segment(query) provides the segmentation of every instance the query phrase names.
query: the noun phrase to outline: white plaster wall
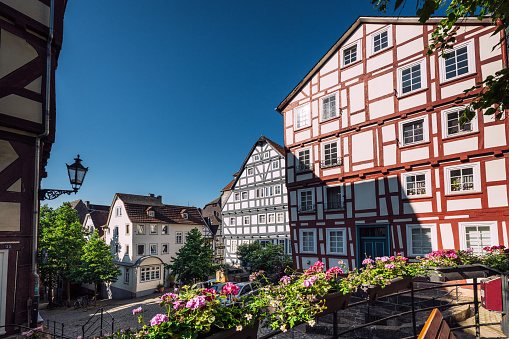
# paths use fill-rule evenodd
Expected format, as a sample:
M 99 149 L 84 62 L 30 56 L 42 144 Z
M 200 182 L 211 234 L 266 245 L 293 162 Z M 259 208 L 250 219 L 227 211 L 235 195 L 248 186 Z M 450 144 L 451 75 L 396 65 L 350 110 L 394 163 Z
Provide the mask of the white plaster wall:
M 414 37 L 423 33 L 423 26 L 419 25 L 396 25 L 396 44 L 400 44 L 410 39 L 414 38 Z
M 390 72 L 383 75 L 378 76 L 368 81 L 368 96 L 370 100 L 377 98 L 381 96 L 389 94 L 393 92 L 393 74 L 394 73 Z
M 404 45 L 397 48 L 397 56 L 398 60 L 401 60 L 414 54 L 418 52 L 422 52 L 424 49 L 424 45 L 422 37 L 412 41 Z
M 355 112 L 364 109 L 365 105 L 364 104 L 364 83 L 361 83 L 350 87 L 350 112 Z
M 430 201 L 411 201 L 413 202 L 405 203 L 403 204 L 404 214 L 423 213 L 429 213 L 433 212 L 432 206 L 432 202 Z
M 395 129 L 395 125 L 393 124 L 388 124 L 390 125 L 386 125 L 382 126 L 382 136 L 383 142 L 394 141 L 396 138 Z
M 488 77 L 486 76 L 492 75 L 494 76 L 496 72 L 502 69 L 502 62 L 501 60 L 497 60 L 487 64 L 481 65 L 481 69 L 483 81 L 484 80 Z
M 500 125 L 486 126 L 484 130 L 485 130 L 484 137 L 484 144 L 485 148 L 495 147 L 499 146 L 503 146 L 507 144 L 506 140 L 505 131 L 505 125 L 504 124 Z
M 359 181 L 354 183 L 355 208 L 356 211 L 376 208 L 376 202 L 377 198 L 376 197 L 375 190 L 376 180 L 365 180 Z
M 328 88 L 332 87 L 338 84 L 338 73 L 337 71 L 326 75 L 326 76 L 320 78 L 320 87 L 322 90 Z
M 304 131 L 296 133 L 295 134 L 295 142 L 299 142 L 310 138 L 311 137 L 311 133 L 309 129 Z
M 487 187 L 488 199 L 488 207 L 492 208 L 493 207 L 503 207 L 508 206 L 507 190 L 507 186 L 505 185 L 499 185 L 495 186 L 489 186 Z
M 493 36 L 489 33 L 479 37 L 479 50 L 480 60 L 483 61 L 492 57 L 497 56 L 501 54 L 500 45 L 493 49 L 493 47 L 499 43 L 500 39 L 500 33 L 498 33 Z
M 451 224 L 440 224 L 440 229 L 442 241 L 442 247 L 447 250 L 448 249 L 454 249 L 455 247 L 454 242 L 454 238 Z
M 321 132 L 322 134 L 326 134 L 331 132 L 339 130 L 340 126 L 339 125 L 339 121 L 337 120 L 331 122 L 322 124 L 321 127 Z
M 369 160 L 373 159 L 373 131 L 365 131 L 367 132 L 362 132 L 352 135 L 352 161 L 357 162 Z
M 364 70 L 363 63 L 361 63 L 355 66 L 351 67 L 350 67 L 345 70 L 342 70 L 341 73 L 341 81 L 346 81 L 359 75 L 364 73 Z
M 506 180 L 506 166 L 505 162 L 506 162 L 505 158 L 501 158 L 503 159 L 499 159 L 485 162 L 486 172 L 486 181 L 489 182 L 497 181 Z
M 393 54 L 391 53 L 383 53 L 378 55 L 367 60 L 367 72 L 371 72 L 374 70 L 381 68 L 390 64 L 393 62 Z
M 426 145 L 425 147 L 423 147 L 412 149 L 401 151 L 401 162 L 408 162 L 425 159 L 429 158 L 429 149 Z
M 418 106 L 423 105 L 426 103 L 426 92 L 423 92 L 418 94 L 409 96 L 405 98 L 399 99 L 398 104 L 399 102 L 399 111 L 403 111 L 410 108 Z
M 327 62 L 321 69 L 320 72 L 321 74 L 325 74 L 330 72 L 336 69 L 338 69 L 338 55 L 336 52 Z
M 370 118 L 372 119 L 376 119 L 383 116 L 389 115 L 394 113 L 394 99 L 391 97 L 389 97 L 384 99 L 373 102 L 369 104 L 369 110 Z
M 450 85 L 445 86 L 441 87 L 441 94 L 442 98 L 446 98 L 454 96 L 455 97 L 462 93 L 463 91 L 472 87 L 475 85 L 475 79 L 469 79 L 464 81 Z
M 473 198 L 469 199 L 463 199 L 451 200 L 447 200 L 447 210 L 450 211 L 466 210 L 473 209 L 478 209 L 482 208 L 481 199 L 479 198 Z
M 444 142 L 443 145 L 443 149 L 444 155 L 447 155 L 467 152 L 469 151 L 473 151 L 478 149 L 478 137 L 471 137 L 473 138 L 462 139 L 460 140 Z
M 362 111 L 350 116 L 351 125 L 359 124 L 365 121 L 366 120 L 365 115 L 366 114 Z

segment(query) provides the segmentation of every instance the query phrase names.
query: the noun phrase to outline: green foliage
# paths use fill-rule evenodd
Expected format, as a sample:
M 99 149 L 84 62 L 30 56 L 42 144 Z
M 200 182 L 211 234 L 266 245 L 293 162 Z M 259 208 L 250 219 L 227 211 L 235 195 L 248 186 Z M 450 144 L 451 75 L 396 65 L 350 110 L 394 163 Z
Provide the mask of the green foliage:
M 109 246 L 99 236 L 98 232 L 95 232 L 83 248 L 82 261 L 81 270 L 82 268 L 82 273 L 79 279 L 81 282 L 92 283 L 96 285 L 106 282 L 115 282 L 121 273 L 120 269 L 113 263 L 114 257 Z
M 457 29 L 456 24 L 464 18 L 475 17 L 480 21 L 487 15 L 491 20 L 493 25 L 498 25 L 493 35 L 499 35 L 501 31 L 509 29 L 509 21 L 504 18 L 509 18 L 509 0 L 417 0 L 417 13 L 420 23 L 424 24 L 441 6 L 447 6 L 446 13 L 446 18 L 441 20 L 434 29 L 428 48 L 427 55 L 437 52 L 444 57 L 448 58 L 448 52 L 454 43 Z M 489 76 L 483 81 L 479 82 L 471 88 L 464 91 L 466 97 L 472 98 L 460 119 L 460 125 L 472 120 L 476 113 L 484 111 L 484 115 L 494 115 L 497 120 L 503 118 L 505 110 L 509 109 L 509 71 L 507 68 L 496 72 L 494 76 Z M 385 13 L 391 0 L 372 0 L 375 9 Z M 502 47 L 509 42 L 509 34 L 504 38 L 500 38 L 499 42 L 491 50 Z M 405 4 L 407 0 L 395 0 L 394 11 Z
M 279 245 L 268 244 L 264 249 L 260 243 L 255 242 L 250 244 L 243 244 L 237 247 L 237 254 L 243 267 L 247 267 L 247 263 L 251 263 L 251 271 L 264 271 L 270 280 L 274 282 L 278 281 L 285 272 L 286 270 L 291 269 L 293 263 L 291 257 L 284 252 L 283 246 Z
M 194 228 L 188 233 L 185 245 L 176 253 L 177 257 L 171 257 L 172 263 L 164 266 L 171 271 L 171 273 L 179 278 L 185 284 L 197 282 L 207 278 L 207 276 L 215 273 L 219 266 L 213 264 L 213 250 L 209 241 L 205 239 L 197 228 Z

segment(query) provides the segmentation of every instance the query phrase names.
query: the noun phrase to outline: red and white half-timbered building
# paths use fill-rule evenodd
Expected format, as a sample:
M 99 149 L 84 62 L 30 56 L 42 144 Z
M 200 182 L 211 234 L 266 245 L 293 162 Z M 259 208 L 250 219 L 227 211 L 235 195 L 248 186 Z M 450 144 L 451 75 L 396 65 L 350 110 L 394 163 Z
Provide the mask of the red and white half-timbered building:
M 426 25 L 420 25 L 417 18 L 360 17 L 354 23 L 276 109 L 284 116 L 287 182 L 294 264 L 296 269 L 305 269 L 320 259 L 329 267 L 341 260 L 350 268 L 359 266 L 365 256 L 393 255 L 398 252 L 410 257 L 422 256 L 434 250 L 474 248 L 478 250 L 487 245 L 508 245 L 508 132 L 507 120 L 498 121 L 479 112 L 474 120 L 464 125 L 458 125 L 458 119 L 469 100 L 462 92 L 507 65 L 506 46 L 492 50 L 501 37 L 488 20 L 467 19 L 461 22 L 454 47 L 447 60 L 437 55 L 425 56 L 434 25 L 440 18 L 431 19 Z

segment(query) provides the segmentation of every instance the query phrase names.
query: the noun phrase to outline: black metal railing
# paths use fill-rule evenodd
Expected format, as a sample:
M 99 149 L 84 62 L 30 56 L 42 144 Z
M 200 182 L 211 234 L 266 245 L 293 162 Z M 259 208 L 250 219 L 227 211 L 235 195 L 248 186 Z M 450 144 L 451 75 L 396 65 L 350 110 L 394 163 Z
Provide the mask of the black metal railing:
M 344 209 L 344 204 L 343 206 L 342 202 L 327 202 L 325 205 L 325 210 L 329 211 L 330 210 L 340 210 Z
M 325 169 L 329 168 L 343 165 L 343 159 L 340 157 L 336 158 L 338 159 L 334 159 L 322 160 L 320 163 L 320 167 L 321 169 Z
M 93 314 L 90 318 L 82 327 L 82 338 L 84 339 L 97 336 L 102 337 L 104 333 L 114 333 L 114 320 L 113 316 L 101 307 Z M 108 329 L 111 328 L 111 331 Z
M 50 321 L 46 321 L 47 325 L 43 326 L 41 330 L 34 331 L 34 329 L 23 325 L 13 324 L 4 325 L 0 326 L 0 332 L 2 332 L 2 329 L 5 328 L 7 333 L 11 333 L 13 334 L 17 333 L 25 337 L 39 337 L 55 339 L 75 339 L 75 337 L 68 336 L 64 335 L 64 324 L 54 321 Z M 38 336 L 31 334 L 26 333 L 31 331 L 37 332 Z M 51 328 L 51 324 L 53 324 L 53 328 Z M 9 330 L 10 327 L 13 330 Z
M 315 204 L 308 204 L 304 205 L 299 205 L 299 212 L 311 212 L 315 211 Z

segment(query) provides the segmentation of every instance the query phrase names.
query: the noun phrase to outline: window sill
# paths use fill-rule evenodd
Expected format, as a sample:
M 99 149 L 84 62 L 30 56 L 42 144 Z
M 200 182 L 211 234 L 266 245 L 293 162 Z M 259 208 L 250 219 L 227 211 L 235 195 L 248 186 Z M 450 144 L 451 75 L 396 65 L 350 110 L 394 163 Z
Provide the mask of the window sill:
M 341 66 L 341 70 L 345 70 L 352 67 L 357 65 L 361 63 L 362 61 L 362 59 L 359 59 L 354 62 L 350 63 L 347 65 L 342 64 Z
M 444 195 L 444 196 L 449 197 L 459 196 L 468 195 L 476 195 L 484 193 L 481 191 L 460 191 L 458 192 L 450 192 Z
M 433 198 L 433 196 L 431 195 L 416 195 L 414 196 L 406 196 L 402 197 L 402 200 L 411 200 L 426 199 Z
M 469 77 L 473 77 L 477 75 L 477 72 L 472 72 L 470 73 L 464 74 L 451 79 L 441 79 L 440 84 L 441 86 L 451 84 L 449 83 L 454 83 L 455 81 L 462 80 Z
M 399 149 L 403 149 L 416 148 L 421 146 L 430 144 L 432 142 L 428 141 L 420 141 L 422 142 L 418 142 L 405 145 L 399 145 Z
M 341 109 L 337 116 L 328 118 L 326 119 L 320 119 L 320 123 L 327 123 L 335 120 L 339 120 L 340 119 L 342 115 L 341 112 L 342 111 Z
M 311 128 L 311 125 L 309 125 L 296 128 L 294 124 L 294 132 L 300 131 L 305 129 L 307 128 Z
M 444 137 L 441 139 L 444 141 L 457 139 L 465 136 L 469 136 L 481 133 L 478 131 L 472 131 L 470 132 L 465 132 L 459 133 L 452 135 Z
M 311 210 L 301 211 L 299 209 L 298 213 L 301 214 L 306 214 L 315 213 L 315 210 Z
M 368 57 L 368 59 L 373 58 L 379 55 L 392 49 L 393 49 L 393 45 L 392 45 L 390 46 L 389 46 L 385 48 L 375 52 L 371 52 L 373 53 Z
M 397 97 L 398 100 L 406 98 L 414 95 L 419 94 L 428 90 L 427 86 L 426 88 L 423 88 L 419 89 L 409 92 L 399 95 Z
M 327 255 L 343 256 L 345 256 L 346 258 L 347 254 L 348 253 L 332 252 L 331 252 L 327 251 Z
M 339 208 L 335 209 L 324 209 L 324 212 L 332 212 L 345 211 L 345 208 Z

